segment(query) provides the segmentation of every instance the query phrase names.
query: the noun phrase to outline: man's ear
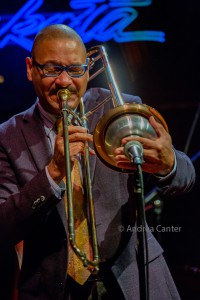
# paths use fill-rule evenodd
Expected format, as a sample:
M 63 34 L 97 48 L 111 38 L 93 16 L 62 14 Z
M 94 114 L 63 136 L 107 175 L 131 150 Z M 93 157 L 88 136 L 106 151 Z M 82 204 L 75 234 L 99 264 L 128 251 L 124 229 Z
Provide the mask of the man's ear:
M 32 59 L 30 57 L 26 57 L 26 65 L 27 73 L 27 77 L 29 81 L 32 81 Z

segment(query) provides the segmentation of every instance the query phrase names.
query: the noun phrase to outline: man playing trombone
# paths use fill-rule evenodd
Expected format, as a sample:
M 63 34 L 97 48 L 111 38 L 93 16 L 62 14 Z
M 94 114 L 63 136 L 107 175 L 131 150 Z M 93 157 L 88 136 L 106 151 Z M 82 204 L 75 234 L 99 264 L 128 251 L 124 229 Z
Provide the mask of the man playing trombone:
M 83 96 L 86 111 L 90 111 L 111 93 L 107 89 L 93 88 L 86 91 L 89 78 L 89 62 L 85 47 L 79 35 L 66 25 L 49 25 L 38 33 L 33 44 L 31 56 L 26 58 L 27 74 L 28 80 L 32 82 L 37 95 L 37 101 L 31 108 L 15 116 L 0 126 L 0 242 L 3 255 L 1 270 L 8 270 L 5 266 L 11 257 L 20 252 L 16 245 L 23 241 L 23 257 L 18 284 L 18 299 L 22 300 L 95 299 L 140 299 L 137 254 L 137 233 L 125 230 L 130 226 L 134 227 L 136 219 L 136 205 L 134 200 L 133 175 L 113 170 L 101 162 L 92 148 L 93 132 L 98 121 L 113 105 L 108 101 L 88 118 L 88 129 L 82 126 L 67 112 L 72 111 L 78 113 L 80 101 Z M 114 150 L 114 158 L 117 166 L 133 168 L 130 161 L 123 152 L 125 144 L 131 140 L 136 140 L 143 146 L 143 171 L 152 174 L 161 192 L 166 195 L 184 194 L 192 188 L 195 178 L 194 169 L 190 160 L 184 153 L 173 149 L 170 134 L 152 115 L 148 120 L 158 136 L 153 140 L 139 136 L 123 137 L 121 145 Z M 70 197 L 70 187 L 66 188 L 66 165 L 70 164 L 70 176 L 75 205 L 81 205 L 78 199 L 81 194 L 86 198 L 85 186 L 87 181 L 83 171 L 83 158 L 85 154 L 85 144 L 89 144 L 90 173 L 91 177 L 94 203 L 96 234 L 99 254 L 97 268 L 89 238 L 88 252 L 93 263 L 88 265 L 86 260 L 78 257 L 79 274 L 81 278 L 73 278 L 75 257 L 71 253 L 73 235 L 69 236 L 68 212 L 70 204 L 64 202 Z M 162 254 L 163 251 L 149 230 L 147 236 L 148 243 L 149 289 L 149 300 L 180 299 L 177 291 Z M 63 110 L 70 116 L 59 130 L 58 126 L 62 107 L 62 99 L 57 94 L 63 89 L 69 92 L 66 106 Z M 85 234 L 86 219 L 82 213 L 80 222 L 75 215 L 73 220 L 76 234 L 80 224 L 84 233 L 78 233 L 81 239 Z M 124 95 L 125 101 L 141 103 L 140 97 Z M 67 160 L 63 126 L 67 128 L 68 139 Z M 4 283 L 14 270 L 14 264 L 4 277 Z M 10 299 L 4 285 L 0 295 L 5 295 L 4 299 Z M 75 164 L 78 168 L 80 185 L 76 179 Z

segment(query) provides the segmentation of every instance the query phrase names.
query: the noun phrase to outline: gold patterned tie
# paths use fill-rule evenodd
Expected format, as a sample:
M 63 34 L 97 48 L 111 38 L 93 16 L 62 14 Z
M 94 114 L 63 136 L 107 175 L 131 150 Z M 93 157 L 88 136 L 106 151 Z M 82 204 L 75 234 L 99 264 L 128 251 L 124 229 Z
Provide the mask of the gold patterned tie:
M 20 271 L 22 266 L 23 252 L 23 246 L 24 242 L 22 241 L 20 242 L 19 243 L 15 245 L 15 249 L 17 256 L 19 268 Z
M 82 183 L 81 168 L 79 160 L 75 159 L 73 167 L 71 173 L 72 189 L 73 205 L 74 216 L 75 238 L 75 242 L 79 249 L 86 254 L 87 258 L 92 259 L 92 250 L 90 242 L 88 225 L 86 204 L 84 200 L 84 195 Z M 91 270 L 83 265 L 82 261 L 76 254 L 72 248 L 72 247 L 69 241 L 68 265 L 67 274 L 71 276 L 75 281 L 82 285 L 83 285 L 91 274 Z M 64 197 L 66 211 L 66 215 L 68 218 L 68 209 L 67 194 L 66 191 Z M 59 133 L 62 129 L 62 122 L 57 121 L 57 127 Z M 64 179 L 65 183 L 67 181 Z

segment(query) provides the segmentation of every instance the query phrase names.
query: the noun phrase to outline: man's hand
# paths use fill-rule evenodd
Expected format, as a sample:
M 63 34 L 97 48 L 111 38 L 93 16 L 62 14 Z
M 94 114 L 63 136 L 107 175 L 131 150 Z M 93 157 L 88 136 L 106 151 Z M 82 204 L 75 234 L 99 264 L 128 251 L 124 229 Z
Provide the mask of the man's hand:
M 155 130 L 157 134 L 157 138 L 154 140 L 136 136 L 132 136 L 128 137 L 122 139 L 122 145 L 125 145 L 128 141 L 133 140 L 139 141 L 143 147 L 143 161 L 142 168 L 144 172 L 150 173 L 158 175 L 164 176 L 168 174 L 172 171 L 174 164 L 175 157 L 174 156 L 174 152 L 172 148 L 172 142 L 171 137 L 161 124 L 156 121 L 152 115 L 149 119 L 150 123 Z M 118 166 L 122 168 L 128 168 L 133 169 L 134 167 L 130 162 L 130 160 L 124 154 L 124 147 L 118 147 L 114 152 L 116 161 Z
M 63 132 L 62 132 L 57 135 L 55 143 L 54 154 L 48 166 L 48 170 L 49 174 L 56 183 L 58 183 L 62 180 L 65 175 L 66 170 L 65 169 L 65 158 L 64 143 Z M 85 153 L 84 152 L 85 144 L 86 140 L 88 142 L 92 142 L 94 137 L 90 134 L 88 134 L 86 129 L 82 127 L 69 125 L 68 127 L 69 139 L 69 152 L 71 164 L 71 168 L 72 167 L 77 155 Z M 95 154 L 94 150 L 90 149 L 90 154 Z

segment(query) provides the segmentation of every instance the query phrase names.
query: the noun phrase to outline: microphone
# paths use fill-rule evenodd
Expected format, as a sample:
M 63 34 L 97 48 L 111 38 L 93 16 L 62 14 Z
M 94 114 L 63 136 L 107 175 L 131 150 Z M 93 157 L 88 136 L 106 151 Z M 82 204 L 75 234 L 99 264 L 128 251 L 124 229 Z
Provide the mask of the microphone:
M 127 157 L 131 159 L 131 162 L 137 165 L 141 165 L 143 161 L 143 147 L 141 143 L 135 140 L 133 140 L 128 142 L 127 142 L 124 147 L 124 153 Z

